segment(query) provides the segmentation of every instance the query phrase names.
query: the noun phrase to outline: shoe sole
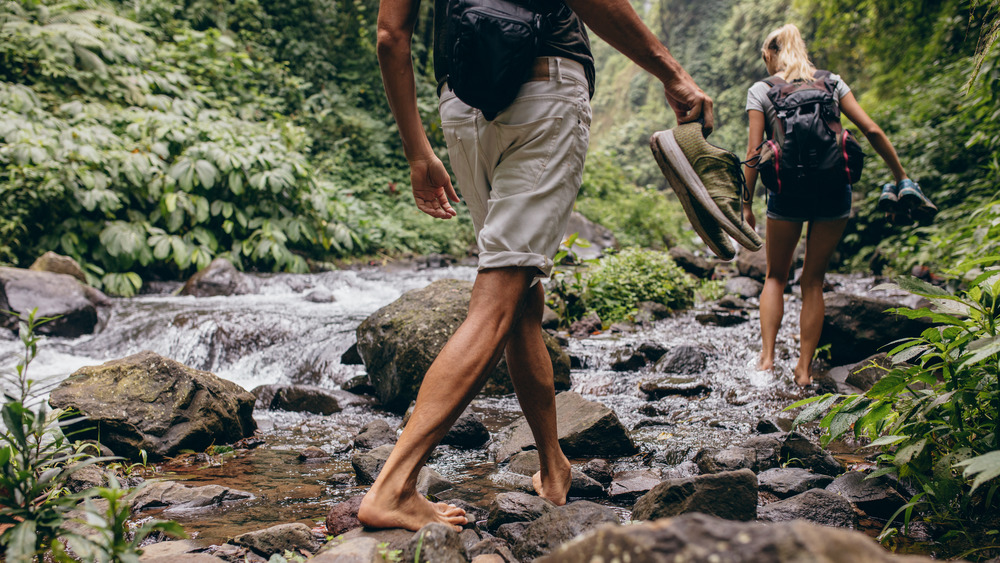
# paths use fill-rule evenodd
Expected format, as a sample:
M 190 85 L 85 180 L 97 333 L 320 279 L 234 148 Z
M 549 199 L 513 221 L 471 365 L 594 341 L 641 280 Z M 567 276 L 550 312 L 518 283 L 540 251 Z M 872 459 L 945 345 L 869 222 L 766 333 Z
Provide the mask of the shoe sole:
M 901 193 L 898 199 L 900 206 L 907 211 L 916 220 L 921 224 L 928 224 L 932 222 L 937 213 L 937 209 L 929 208 L 924 205 L 924 198 L 922 198 L 916 193 L 908 191 L 905 193 Z
M 719 258 L 728 261 L 735 257 L 735 249 L 721 247 L 708 234 L 693 206 L 692 198 L 721 226 L 725 219 L 720 211 L 709 196 L 707 190 L 690 166 L 677 144 L 672 131 L 668 130 L 655 133 L 650 137 L 650 146 L 655 160 L 680 202 L 691 225 L 702 240 Z M 679 167 L 674 165 L 674 159 L 670 158 L 671 152 L 678 153 L 685 166 Z M 690 181 L 692 177 L 694 182 L 686 183 L 681 176 Z M 684 174 L 686 167 L 688 173 Z M 705 204 L 706 199 L 710 204 Z
M 887 213 L 896 213 L 898 210 L 897 206 L 899 201 L 887 198 L 884 199 L 880 198 L 877 205 L 877 209 L 882 212 Z

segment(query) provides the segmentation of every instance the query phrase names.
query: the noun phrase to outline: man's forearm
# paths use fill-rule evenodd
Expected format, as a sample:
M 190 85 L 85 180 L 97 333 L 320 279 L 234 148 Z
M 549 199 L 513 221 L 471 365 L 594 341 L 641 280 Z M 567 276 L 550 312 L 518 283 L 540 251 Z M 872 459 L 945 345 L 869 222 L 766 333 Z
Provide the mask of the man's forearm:
M 423 127 L 418 110 L 414 74 L 409 43 L 409 37 L 404 34 L 388 34 L 380 33 L 378 44 L 378 59 L 388 102 L 400 132 L 405 154 L 408 161 L 420 160 L 434 155 Z

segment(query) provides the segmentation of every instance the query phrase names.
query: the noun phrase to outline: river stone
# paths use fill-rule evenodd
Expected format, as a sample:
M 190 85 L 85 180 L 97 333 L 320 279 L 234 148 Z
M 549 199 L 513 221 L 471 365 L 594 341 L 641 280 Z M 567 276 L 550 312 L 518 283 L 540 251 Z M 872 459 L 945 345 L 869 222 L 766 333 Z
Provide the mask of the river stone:
M 819 346 L 830 344 L 831 361 L 836 365 L 858 362 L 874 354 L 887 345 L 903 338 L 917 336 L 933 324 L 927 319 L 912 319 L 893 313 L 886 313 L 887 309 L 903 306 L 899 298 L 894 299 L 834 293 L 825 295 L 825 314 Z
M 609 485 L 613 479 L 613 471 L 610 464 L 605 459 L 591 459 L 580 467 L 581 471 L 605 487 Z
M 400 528 L 376 529 L 364 527 L 360 527 L 348 531 L 341 535 L 341 540 L 345 542 L 351 541 L 357 538 L 370 538 L 374 539 L 381 545 L 380 552 L 386 553 L 398 550 L 402 551 L 413 537 L 414 532 Z M 384 555 L 374 561 L 382 563 Z
M 878 353 L 863 360 L 850 368 L 849 372 L 845 382 L 863 391 L 868 391 L 879 380 L 894 367 L 892 361 L 886 353 Z M 902 366 L 906 367 L 907 363 Z
M 220 506 L 225 503 L 248 500 L 255 498 L 251 493 L 216 485 L 209 485 L 192 487 L 169 481 L 160 481 L 156 482 L 147 482 L 141 486 L 139 491 L 131 502 L 132 510 L 142 510 L 166 507 L 171 511 L 194 509 L 200 509 Z
M 782 441 L 787 433 L 770 433 L 768 434 L 751 436 L 743 443 L 743 447 L 750 448 L 756 451 L 755 457 L 757 466 L 757 471 L 762 471 L 780 466 L 780 456 L 782 445 Z
M 403 413 L 415 397 L 425 373 L 446 342 L 466 318 L 472 289 L 472 282 L 444 279 L 433 282 L 425 288 L 408 292 L 392 303 L 378 310 L 359 325 L 357 332 L 358 351 L 363 359 L 370 379 L 384 408 L 395 413 Z M 569 388 L 569 358 L 552 336 L 543 331 L 542 333 L 553 367 L 557 389 Z M 483 392 L 489 394 L 508 394 L 514 392 L 504 359 L 491 375 Z
M 519 563 L 518 559 L 514 555 L 511 551 L 507 543 L 499 538 L 490 536 L 483 539 L 472 547 L 468 549 L 468 554 L 472 559 L 472 563 Z
M 749 468 L 741 470 L 687 478 L 666 480 L 656 486 L 637 501 L 632 510 L 632 520 L 650 520 L 692 512 L 700 512 L 732 520 L 753 520 L 756 516 L 758 493 L 757 477 Z
M 569 329 L 571 337 L 581 339 L 586 338 L 597 332 L 600 332 L 603 328 L 603 323 L 596 313 L 590 312 L 584 317 L 572 323 Z
M 696 321 L 703 325 L 712 325 L 722 327 L 727 327 L 736 326 L 748 322 L 749 318 L 745 316 L 737 314 L 727 314 L 715 312 L 701 313 L 695 316 Z
M 793 429 L 793 419 L 779 416 L 762 417 L 757 423 L 755 429 L 760 434 L 765 434 L 789 432 Z
M 441 523 L 432 523 L 426 525 L 415 533 L 402 551 L 400 557 L 401 561 L 417 563 L 467 563 L 469 559 L 464 545 L 459 534 L 451 526 Z M 419 548 L 419 560 L 416 556 Z
M 881 518 L 890 518 L 899 508 L 907 503 L 906 499 L 899 493 L 890 479 L 884 476 L 869 479 L 867 474 L 857 471 L 850 471 L 838 477 L 826 487 L 827 490 L 840 495 L 848 500 L 869 515 Z
M 672 395 L 681 396 L 695 396 L 711 392 L 712 388 L 695 377 L 685 376 L 668 376 L 652 379 L 646 379 L 639 382 L 639 390 L 654 399 L 658 399 L 663 397 Z
M 648 470 L 634 470 L 632 471 L 626 471 L 615 474 L 613 479 L 610 484 L 608 493 L 611 500 L 617 503 L 625 503 L 634 502 L 639 498 L 661 482 L 660 476 L 655 472 Z
M 921 556 L 903 556 L 892 554 L 861 532 L 821 526 L 800 520 L 776 523 L 736 522 L 701 514 L 686 514 L 681 516 L 628 526 L 604 526 L 564 544 L 547 556 L 537 559 L 534 563 L 564 563 L 628 561 L 648 563 L 703 562 L 745 563 L 855 562 L 876 563 L 931 563 L 932 559 Z
M 383 419 L 374 419 L 363 426 L 353 440 L 354 448 L 358 450 L 370 450 L 382 446 L 395 444 L 397 440 L 397 432 Z
M 575 537 L 594 529 L 603 524 L 619 524 L 617 513 L 611 508 L 587 501 L 575 501 L 548 511 L 525 527 L 512 546 L 513 553 L 522 560 L 529 561 L 547 553 Z
M 357 343 L 355 342 L 342 354 L 340 360 L 343 365 L 363 365 L 363 361 L 358 350 Z
M 99 322 L 99 307 L 110 305 L 110 300 L 100 291 L 86 286 L 70 275 L 64 274 L 5 267 L 0 267 L 0 282 L 7 301 L 5 309 L 20 313 L 25 319 L 33 309 L 37 309 L 36 318 L 45 317 L 58 317 L 53 320 L 39 326 L 36 331 L 39 334 L 72 338 L 87 334 L 93 333 Z M 11 327 L 9 319 L 6 324 Z
M 465 449 L 475 449 L 480 447 L 487 443 L 490 439 L 490 433 L 478 415 L 471 410 L 467 408 L 440 442 L 443 444 Z
M 796 432 L 777 435 L 783 437 L 780 455 L 780 463 L 793 463 L 803 468 L 812 470 L 816 473 L 827 475 L 840 475 L 844 470 L 843 466 L 827 451 L 812 442 L 803 434 Z
M 635 352 L 626 348 L 616 350 L 613 354 L 611 365 L 612 371 L 621 372 L 637 371 L 646 365 L 646 359 L 641 353 Z
M 776 522 L 800 519 L 806 520 L 825 526 L 847 528 L 857 528 L 857 516 L 850 502 L 843 497 L 833 492 L 816 488 L 767 505 L 758 510 L 758 519 L 762 521 Z
M 357 516 L 360 505 L 364 495 L 357 495 L 345 501 L 333 505 L 328 512 L 325 521 L 325 525 L 327 529 L 328 535 L 336 537 L 352 529 L 362 526 Z
M 602 404 L 586 400 L 578 393 L 567 391 L 558 394 L 555 399 L 558 437 L 561 448 L 568 457 L 617 457 L 635 454 L 637 449 L 628 432 L 613 411 Z M 534 440 L 527 422 L 523 417 L 510 426 L 507 438 L 498 445 L 495 452 L 496 462 L 504 462 L 518 452 L 534 447 Z
M 592 221 L 580 213 L 573 210 L 569 218 L 563 241 L 575 233 L 582 239 L 590 243 L 588 247 L 574 246 L 571 250 L 579 260 L 588 260 L 600 258 L 607 248 L 618 248 L 618 243 L 612 231 L 605 227 Z
M 236 268 L 230 261 L 224 258 L 216 258 L 205 268 L 199 271 L 189 278 L 179 294 L 201 297 L 241 295 L 254 293 L 258 287 L 254 278 L 240 272 Z
M 741 298 L 733 295 L 725 295 L 716 302 L 717 306 L 726 309 L 737 310 L 746 309 L 751 306 Z
M 352 457 L 351 462 L 355 472 L 356 480 L 359 485 L 368 485 L 374 482 L 389 456 L 394 446 L 393 444 L 387 444 L 365 452 L 356 452 Z M 432 468 L 425 466 L 419 472 L 416 488 L 422 495 L 435 494 L 453 487 L 453 484 Z
M 379 541 L 371 537 L 357 537 L 341 542 L 333 541 L 329 542 L 313 557 L 309 559 L 309 563 L 380 563 L 385 560 L 380 554 Z
M 638 346 L 638 352 L 644 356 L 649 362 L 655 363 L 667 353 L 668 349 L 664 345 L 654 342 L 644 342 Z
M 817 474 L 802 468 L 793 468 L 774 468 L 758 473 L 758 482 L 760 490 L 770 493 L 782 499 L 803 493 L 808 490 L 824 488 L 833 481 L 833 477 L 827 475 Z
M 697 374 L 703 372 L 706 366 L 706 353 L 702 348 L 692 345 L 681 345 L 670 349 L 656 364 L 656 371 L 661 373 L 684 374 Z
M 246 533 L 237 536 L 232 540 L 234 544 L 246 547 L 268 557 L 275 553 L 280 554 L 289 551 L 305 550 L 314 553 L 320 546 L 318 541 L 313 536 L 311 529 L 307 525 L 300 523 L 289 523 L 276 525 L 265 529 Z
M 710 474 L 743 469 L 757 470 L 756 449 L 743 447 L 731 447 L 720 450 L 713 448 L 704 448 L 697 453 L 694 460 L 701 474 Z
M 307 385 L 283 385 L 274 384 L 258 386 L 251 391 L 257 398 L 257 406 L 270 410 L 280 410 L 294 412 L 305 412 L 323 415 L 330 415 L 342 410 L 335 394 L 331 391 L 319 387 Z
M 208 554 L 194 553 L 203 548 L 197 542 L 190 540 L 169 540 L 147 545 L 142 547 L 143 554 L 138 559 L 145 563 L 152 561 L 160 561 L 164 563 L 170 563 L 175 561 L 184 562 L 199 561 L 196 559 L 191 559 L 192 556 L 202 556 L 207 558 L 202 561 L 222 562 L 223 560 Z
M 305 296 L 305 300 L 314 303 L 328 303 L 335 302 L 336 299 L 332 292 L 326 287 L 319 287 L 314 289 Z
M 70 275 L 82 283 L 87 284 L 86 276 L 78 262 L 73 258 L 55 253 L 56 252 L 48 251 L 34 261 L 28 269 L 34 271 L 39 271 Z
M 725 285 L 725 291 L 729 294 L 736 295 L 744 298 L 759 297 L 763 288 L 763 284 L 752 278 L 744 276 L 740 276 L 728 279 Z
M 496 531 L 500 526 L 511 522 L 534 521 L 543 514 L 555 508 L 552 502 L 536 495 L 517 492 L 505 492 L 496 494 L 494 501 L 489 506 L 486 526 L 487 530 Z
M 605 492 L 603 485 L 576 467 L 571 467 L 571 483 L 568 496 L 575 497 L 595 497 L 604 496 Z M 519 453 L 512 457 L 508 466 L 509 471 L 522 475 L 530 477 L 540 470 L 540 458 L 537 450 L 527 450 Z M 529 492 L 534 492 L 533 485 L 528 488 Z
M 765 249 L 763 247 L 755 252 L 744 249 L 740 249 L 736 261 L 736 267 L 741 276 L 749 277 L 759 282 L 765 282 L 767 269 Z
M 60 384 L 51 394 L 49 401 L 54 408 L 78 411 L 89 419 L 72 426 L 76 439 L 98 439 L 117 454 L 134 461 L 141 460 L 140 450 L 145 450 L 150 460 L 157 461 L 177 454 L 186 449 L 201 451 L 211 445 L 231 443 L 253 434 L 256 429 L 252 414 L 255 397 L 236 384 L 204 371 L 194 369 L 149 351 L 99 365 L 81 368 Z
M 682 269 L 700 279 L 710 279 L 715 269 L 715 263 L 703 257 L 697 256 L 689 250 L 676 246 L 669 249 L 668 253 L 675 263 Z
M 147 557 L 145 554 L 138 560 L 143 563 L 227 563 L 226 560 L 206 553 L 187 553 L 183 554 L 176 554 L 163 557 Z M 144 552 L 149 548 L 143 547 Z

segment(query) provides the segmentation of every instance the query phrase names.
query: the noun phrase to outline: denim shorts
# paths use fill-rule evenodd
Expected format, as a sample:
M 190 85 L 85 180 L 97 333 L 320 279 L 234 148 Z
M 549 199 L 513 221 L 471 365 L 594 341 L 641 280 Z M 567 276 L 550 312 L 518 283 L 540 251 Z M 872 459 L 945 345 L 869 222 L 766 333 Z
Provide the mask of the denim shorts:
M 771 219 L 795 222 L 813 222 L 832 221 L 845 219 L 850 216 L 852 200 L 852 188 L 850 184 L 829 187 L 817 188 L 813 190 L 804 189 L 796 193 L 780 193 L 768 192 L 767 217 Z
M 581 184 L 591 121 L 588 83 L 582 65 L 569 59 L 548 56 L 549 79 L 524 82 L 514 102 L 491 121 L 484 118 L 481 112 L 465 104 L 445 84 L 439 103 L 442 126 L 457 187 L 468 207 L 475 228 L 479 253 L 479 269 L 507 267 L 536 267 L 539 277 L 548 277 L 553 267 L 553 258 L 563 238 Z

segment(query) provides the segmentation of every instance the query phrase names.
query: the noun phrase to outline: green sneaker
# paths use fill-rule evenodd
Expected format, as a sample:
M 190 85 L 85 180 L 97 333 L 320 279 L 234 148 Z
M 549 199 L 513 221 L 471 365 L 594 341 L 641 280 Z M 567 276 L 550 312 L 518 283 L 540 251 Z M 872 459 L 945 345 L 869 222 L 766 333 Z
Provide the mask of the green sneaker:
M 722 229 L 718 221 L 698 199 L 694 198 L 678 174 L 663 148 L 671 143 L 676 144 L 673 140 L 673 132 L 669 130 L 656 133 L 649 139 L 654 157 L 680 202 L 690 223 L 703 242 L 720 258 L 727 261 L 735 258 L 735 250 L 729 237 Z M 671 141 L 666 141 L 664 137 L 669 137 Z M 715 207 L 713 202 L 709 207 Z
M 939 210 L 922 191 L 917 183 L 908 178 L 903 180 L 897 185 L 898 193 L 898 200 L 901 207 L 908 210 L 911 216 L 922 224 L 930 224 Z
M 687 193 L 690 200 L 696 201 L 725 232 L 748 250 L 757 251 L 763 246 L 763 240 L 743 219 L 741 202 L 743 191 L 747 189 L 738 158 L 735 154 L 710 144 L 705 140 L 699 123 L 690 123 L 652 135 L 651 144 L 661 168 L 676 193 Z

